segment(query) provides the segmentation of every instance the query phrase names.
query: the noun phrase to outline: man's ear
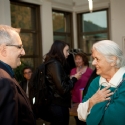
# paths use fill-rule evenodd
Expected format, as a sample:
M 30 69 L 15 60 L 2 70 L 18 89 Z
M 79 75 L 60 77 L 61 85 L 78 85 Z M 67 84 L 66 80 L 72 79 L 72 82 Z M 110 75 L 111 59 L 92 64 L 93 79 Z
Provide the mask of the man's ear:
M 7 53 L 7 49 L 6 45 L 0 45 L 0 52 L 3 57 L 6 57 Z

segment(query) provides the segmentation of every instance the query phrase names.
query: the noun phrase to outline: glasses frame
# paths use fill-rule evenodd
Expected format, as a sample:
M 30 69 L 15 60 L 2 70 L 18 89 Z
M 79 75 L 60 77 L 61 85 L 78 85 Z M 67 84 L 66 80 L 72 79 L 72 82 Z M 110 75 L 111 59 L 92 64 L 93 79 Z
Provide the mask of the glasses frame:
M 28 71 L 30 72 L 26 72 L 22 73 L 25 75 L 30 74 L 32 74 L 32 71 Z
M 23 49 L 23 45 L 5 45 L 8 46 L 13 46 L 18 48 L 19 49 Z

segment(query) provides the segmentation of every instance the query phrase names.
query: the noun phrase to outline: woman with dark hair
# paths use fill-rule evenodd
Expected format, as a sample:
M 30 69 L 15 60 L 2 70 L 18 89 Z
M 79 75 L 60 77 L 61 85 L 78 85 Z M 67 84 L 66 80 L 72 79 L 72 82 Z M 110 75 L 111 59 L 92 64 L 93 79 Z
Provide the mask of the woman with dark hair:
M 50 63 L 49 62 L 46 66 L 46 73 L 47 81 L 49 89 L 49 93 L 52 97 L 51 106 L 50 104 L 49 112 L 51 116 L 51 125 L 68 125 L 69 123 L 69 108 L 71 104 L 71 97 L 70 92 L 73 88 L 75 83 L 81 76 L 81 72 L 76 73 L 71 79 L 69 77 L 66 72 L 65 66 L 66 64 L 66 58 L 68 57 L 69 53 L 69 46 L 67 43 L 58 40 L 53 43 L 50 50 L 46 55 L 45 59 L 45 63 L 49 61 Z

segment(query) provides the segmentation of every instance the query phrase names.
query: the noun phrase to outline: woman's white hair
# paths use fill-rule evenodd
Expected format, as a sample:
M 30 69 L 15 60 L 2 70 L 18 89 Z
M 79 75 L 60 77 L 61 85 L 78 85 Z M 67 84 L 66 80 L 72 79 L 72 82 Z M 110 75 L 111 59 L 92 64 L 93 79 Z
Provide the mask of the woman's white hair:
M 5 45 L 10 44 L 14 43 L 13 42 L 14 37 L 13 37 L 15 32 L 18 33 L 20 32 L 20 29 L 13 28 L 10 26 L 4 25 L 0 25 L 0 45 L 3 44 L 7 44 Z
M 110 40 L 103 40 L 98 42 L 97 42 L 94 44 L 93 45 L 92 49 L 96 49 L 96 51 L 97 51 L 105 56 L 107 61 L 110 63 L 115 61 L 113 58 L 114 57 L 116 57 L 117 60 L 116 60 L 115 64 L 116 62 L 116 67 L 119 68 L 125 66 L 125 59 L 122 51 L 118 45 L 119 44 L 117 44 L 114 42 Z

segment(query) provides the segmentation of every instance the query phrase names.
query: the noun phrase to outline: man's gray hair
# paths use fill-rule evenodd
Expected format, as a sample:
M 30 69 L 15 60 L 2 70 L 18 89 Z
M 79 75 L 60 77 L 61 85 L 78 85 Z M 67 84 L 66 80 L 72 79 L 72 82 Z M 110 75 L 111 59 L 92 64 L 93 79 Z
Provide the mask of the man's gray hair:
M 110 40 L 104 40 L 97 42 L 94 44 L 93 45 L 92 49 L 97 49 L 95 50 L 102 54 L 106 57 L 106 59 L 109 63 L 114 62 L 113 58 L 111 57 L 116 57 L 117 59 L 115 63 L 116 63 L 116 67 L 119 68 L 125 66 L 125 59 L 122 51 L 118 45 L 119 44 L 117 44 L 114 42 Z
M 3 44 L 11 44 L 15 41 L 13 41 L 14 37 L 14 32 L 15 32 L 19 33 L 20 31 L 20 29 L 17 29 L 7 25 L 0 25 L 0 45 Z

